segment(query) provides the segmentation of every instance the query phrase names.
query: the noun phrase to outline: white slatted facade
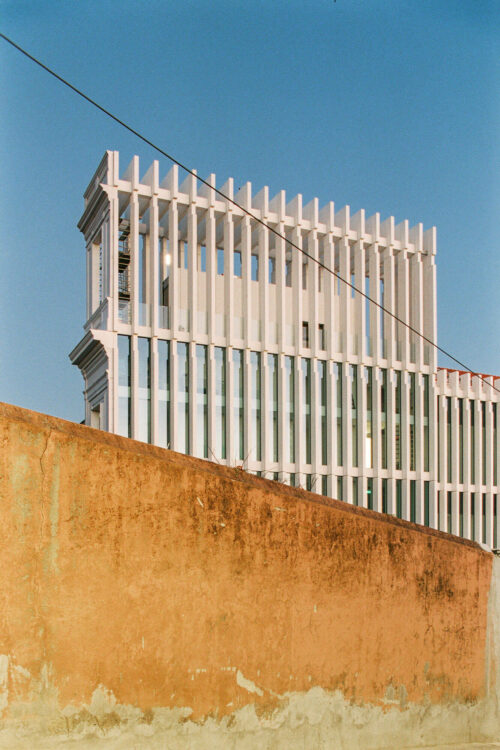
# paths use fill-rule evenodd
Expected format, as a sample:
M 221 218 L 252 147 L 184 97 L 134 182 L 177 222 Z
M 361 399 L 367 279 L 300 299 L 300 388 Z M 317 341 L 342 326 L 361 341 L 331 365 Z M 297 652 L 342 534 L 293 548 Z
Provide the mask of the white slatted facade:
M 411 331 L 290 246 L 295 243 L 431 340 L 436 342 L 436 229 L 424 232 L 421 223 L 413 227 L 360 212 L 351 217 L 348 206 L 336 212 L 332 202 L 319 210 L 317 198 L 304 207 L 300 195 L 287 202 L 284 190 L 270 200 L 267 187 L 254 196 L 249 182 L 235 194 L 232 179 L 219 189 L 287 238 L 281 239 L 190 175 L 180 186 L 176 167 L 160 182 L 158 161 L 141 178 L 137 156 L 120 177 L 118 152 L 107 152 L 86 192 L 84 213 L 79 225 L 87 241 L 87 320 L 84 337 L 70 356 L 84 374 L 87 424 L 224 463 L 379 511 L 383 511 L 497 546 L 498 533 L 498 392 L 477 376 L 438 369 L 435 350 Z

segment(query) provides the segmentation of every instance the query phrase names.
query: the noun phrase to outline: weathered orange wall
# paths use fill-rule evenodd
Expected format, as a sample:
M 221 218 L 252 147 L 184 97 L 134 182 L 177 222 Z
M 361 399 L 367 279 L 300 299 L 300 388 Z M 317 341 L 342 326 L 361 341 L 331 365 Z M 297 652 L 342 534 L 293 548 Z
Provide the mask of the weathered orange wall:
M 88 703 L 97 685 L 105 685 L 121 703 L 141 707 L 190 706 L 197 717 L 211 713 L 220 717 L 251 701 L 269 710 L 286 691 L 307 691 L 313 686 L 341 690 L 347 699 L 378 704 L 392 694 L 399 701 L 476 701 L 486 694 L 485 646 L 492 556 L 472 543 L 247 475 L 239 469 L 229 469 L 6 405 L 0 405 L 0 653 L 9 655 L 9 705 L 26 698 L 28 675 L 42 677 L 56 692 L 59 705 Z

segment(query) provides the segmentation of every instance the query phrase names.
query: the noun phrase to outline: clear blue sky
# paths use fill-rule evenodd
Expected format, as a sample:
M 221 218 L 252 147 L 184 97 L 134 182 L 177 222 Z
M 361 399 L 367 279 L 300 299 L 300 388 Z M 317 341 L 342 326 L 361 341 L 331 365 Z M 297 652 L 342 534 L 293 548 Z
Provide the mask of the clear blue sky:
M 237 186 L 250 179 L 256 191 L 268 183 L 272 195 L 282 187 L 290 198 L 300 191 L 307 202 L 313 197 L 373 213 L 438 227 L 438 342 L 477 371 L 500 374 L 500 246 L 495 224 L 500 202 L 500 3 L 487 0 L 270 0 L 197 0 L 132 2 L 128 0 L 55 0 L 40 2 L 0 0 L 0 30 L 203 176 L 215 171 L 219 184 L 232 175 Z M 83 209 L 82 194 L 105 149 L 119 149 L 124 163 L 136 152 L 144 165 L 158 156 L 0 40 L 0 148 L 1 174 L 0 223 L 0 399 L 79 422 L 83 418 L 82 378 L 66 356 L 82 335 L 85 306 L 85 251 L 76 224 Z M 160 173 L 167 172 L 170 164 L 160 157 Z

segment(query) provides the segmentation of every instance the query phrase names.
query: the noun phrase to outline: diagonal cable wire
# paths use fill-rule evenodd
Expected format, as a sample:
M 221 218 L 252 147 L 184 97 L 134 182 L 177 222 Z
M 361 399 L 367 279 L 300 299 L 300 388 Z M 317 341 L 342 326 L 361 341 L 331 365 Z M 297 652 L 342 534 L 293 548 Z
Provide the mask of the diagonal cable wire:
M 382 305 L 342 276 L 286 237 L 259 217 L 201 177 L 193 170 L 188 167 L 97 102 L 28 52 L 7 36 L 0 32 L 1 38 L 59 81 L 124 128 L 148 145 L 213 191 L 226 201 L 232 204 L 276 236 L 301 253 L 311 261 L 335 277 L 369 302 L 454 362 L 462 369 L 478 376 L 500 394 L 500 389 L 487 380 L 483 374 L 477 373 L 446 350 Z

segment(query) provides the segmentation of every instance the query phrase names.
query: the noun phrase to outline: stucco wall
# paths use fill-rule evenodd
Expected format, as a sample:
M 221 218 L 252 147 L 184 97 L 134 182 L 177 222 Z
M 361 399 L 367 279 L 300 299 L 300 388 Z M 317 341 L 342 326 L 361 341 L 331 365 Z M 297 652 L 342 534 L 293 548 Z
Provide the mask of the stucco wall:
M 239 469 L 228 469 L 7 405 L 0 405 L 0 671 L 1 747 L 48 747 L 79 741 L 84 747 L 253 748 L 383 748 L 499 738 L 496 662 L 500 664 L 496 626 L 500 621 L 496 566 L 492 582 L 493 556 L 472 543 L 247 475 Z

